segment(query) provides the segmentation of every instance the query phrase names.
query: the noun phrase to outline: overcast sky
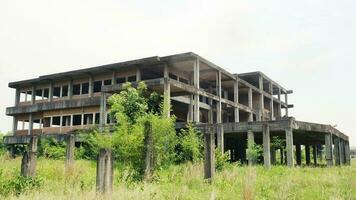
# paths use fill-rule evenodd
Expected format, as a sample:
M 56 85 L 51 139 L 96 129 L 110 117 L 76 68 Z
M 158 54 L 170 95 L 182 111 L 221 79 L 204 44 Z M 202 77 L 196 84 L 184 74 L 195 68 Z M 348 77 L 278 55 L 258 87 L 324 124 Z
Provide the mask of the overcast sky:
M 287 0 L 271 0 L 267 1 L 247 0 L 216 1 L 160 0 L 143 1 L 133 0 L 126 1 L 114 0 L 100 1 L 88 0 L 84 1 L 64 0 L 59 1 L 45 0 L 22 1 L 18 0 L 0 0 L 0 131 L 11 131 L 12 118 L 5 116 L 5 107 L 13 106 L 15 91 L 7 87 L 8 82 L 32 78 L 47 74 L 151 56 L 162 56 L 191 51 L 234 73 L 253 71 L 262 71 L 285 87 L 294 91 L 289 100 L 295 106 L 290 113 L 299 120 L 336 125 L 338 129 L 350 136 L 352 146 L 356 146 L 355 116 L 356 108 L 356 1 L 350 0 L 301 0 L 297 1 Z

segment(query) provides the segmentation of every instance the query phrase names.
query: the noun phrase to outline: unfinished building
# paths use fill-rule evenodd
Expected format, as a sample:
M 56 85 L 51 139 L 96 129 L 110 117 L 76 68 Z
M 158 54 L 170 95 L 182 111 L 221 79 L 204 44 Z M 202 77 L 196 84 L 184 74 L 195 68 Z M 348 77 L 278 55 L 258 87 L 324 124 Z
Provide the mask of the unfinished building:
M 229 151 L 231 161 L 237 161 L 246 162 L 247 140 L 263 145 L 263 159 L 266 166 L 273 164 L 275 160 L 276 149 L 271 148 L 271 138 L 275 136 L 285 139 L 286 143 L 285 148 L 287 153 L 280 155 L 285 157 L 285 164 L 292 166 L 302 164 L 301 145 L 304 145 L 306 164 L 311 164 L 311 149 L 315 165 L 318 152 L 323 148 L 326 161 L 328 165 L 350 164 L 350 153 L 348 137 L 330 125 L 325 125 L 299 121 L 289 116 L 289 109 L 293 107 L 288 101 L 288 95 L 292 94 L 293 90 L 288 90 L 261 72 L 256 72 L 233 74 L 194 53 L 186 53 L 162 57 L 152 57 L 84 69 L 42 76 L 33 79 L 9 83 L 9 87 L 16 89 L 14 106 L 6 108 L 6 115 L 13 117 L 13 135 L 4 137 L 4 142 L 9 145 L 28 143 L 32 135 L 37 135 L 41 137 L 56 137 L 60 139 L 65 135 L 79 130 L 92 128 L 100 124 L 108 124 L 113 123 L 106 113 L 106 98 L 111 94 L 120 91 L 124 82 L 130 82 L 134 85 L 141 81 L 145 82 L 149 89 L 165 95 L 169 99 L 172 106 L 171 114 L 177 117 L 177 128 L 184 127 L 186 122 L 194 122 L 200 127 L 209 124 L 216 124 L 216 130 L 217 147 L 223 151 Z

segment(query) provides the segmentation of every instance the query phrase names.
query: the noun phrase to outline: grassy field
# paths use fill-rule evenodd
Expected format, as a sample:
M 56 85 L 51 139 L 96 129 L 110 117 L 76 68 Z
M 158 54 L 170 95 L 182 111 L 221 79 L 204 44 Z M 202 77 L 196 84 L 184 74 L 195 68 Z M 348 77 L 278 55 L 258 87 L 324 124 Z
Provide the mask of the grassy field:
M 39 158 L 37 165 L 37 173 L 42 181 L 41 186 L 36 189 L 28 190 L 19 195 L 11 195 L 6 197 L 6 199 L 123 199 L 324 199 L 356 199 L 356 160 L 353 160 L 352 166 L 327 168 L 314 168 L 310 167 L 290 169 L 280 166 L 275 166 L 270 170 L 266 170 L 261 166 L 252 167 L 240 166 L 230 166 L 222 171 L 217 173 L 215 180 L 211 184 L 204 181 L 202 164 L 195 165 L 189 164 L 178 166 L 173 166 L 167 169 L 163 169 L 156 174 L 154 181 L 150 183 L 144 182 L 137 182 L 130 180 L 130 174 L 126 171 L 115 170 L 115 181 L 114 192 L 109 196 L 100 196 L 95 193 L 95 170 L 96 166 L 95 162 L 82 160 L 76 161 L 74 169 L 65 173 L 64 165 L 64 161 L 43 159 Z M 6 157 L 0 157 L 0 171 L 2 174 L 2 178 L 11 178 L 17 176 L 20 170 L 20 158 L 14 159 L 10 159 Z M 5 197 L 0 197 L 0 199 L 5 199 Z

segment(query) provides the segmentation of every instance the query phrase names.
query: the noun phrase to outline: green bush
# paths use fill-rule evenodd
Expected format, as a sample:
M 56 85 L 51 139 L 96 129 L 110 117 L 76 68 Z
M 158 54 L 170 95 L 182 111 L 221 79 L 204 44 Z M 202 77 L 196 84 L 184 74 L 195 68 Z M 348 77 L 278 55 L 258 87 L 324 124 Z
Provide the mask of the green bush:
M 5 154 L 6 150 L 5 145 L 3 143 L 3 136 L 4 136 L 1 132 L 0 134 L 0 156 L 4 154 Z
M 261 145 L 258 145 L 255 143 L 251 144 L 248 144 L 248 147 L 246 151 L 246 156 L 248 161 L 254 163 L 256 163 L 260 160 L 257 160 L 261 157 L 263 150 L 263 149 Z
M 44 138 L 46 139 L 41 139 L 40 142 L 38 152 L 39 152 L 39 156 L 42 156 L 46 158 L 57 159 L 63 159 L 65 158 L 66 146 L 65 142 L 60 142 L 53 138 Z
M 202 160 L 203 156 L 203 148 L 204 148 L 202 135 L 192 124 L 188 123 L 186 129 L 181 129 L 181 133 L 179 136 L 178 141 L 179 139 L 178 146 L 178 160 L 177 158 L 178 163 L 182 163 L 187 162 L 189 161 L 194 163 L 199 161 Z
M 3 173 L 0 169 L 0 198 L 1 196 L 5 197 L 9 195 L 15 195 L 17 196 L 27 191 L 39 188 L 43 185 L 43 180 L 42 178 L 38 176 L 34 177 L 25 177 L 18 175 L 10 178 L 6 178 L 3 174 Z
M 220 149 L 216 149 L 215 152 L 215 166 L 217 171 L 220 171 L 224 169 L 229 163 L 228 160 L 229 162 L 229 156 L 228 152 L 222 153 Z

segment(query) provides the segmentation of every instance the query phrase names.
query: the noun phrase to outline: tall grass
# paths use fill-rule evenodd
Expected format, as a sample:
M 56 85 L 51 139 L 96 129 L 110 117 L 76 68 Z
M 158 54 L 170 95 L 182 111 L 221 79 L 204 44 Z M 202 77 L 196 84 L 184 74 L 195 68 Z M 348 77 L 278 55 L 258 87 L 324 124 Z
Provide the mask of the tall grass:
M 129 178 L 131 172 L 120 167 L 116 168 L 114 174 L 115 178 L 114 185 L 114 190 L 112 194 L 104 196 L 96 194 L 95 189 L 95 172 L 96 165 L 94 161 L 76 160 L 73 168 L 66 171 L 64 161 L 60 160 L 52 160 L 39 158 L 37 165 L 37 174 L 43 181 L 41 187 L 27 191 L 18 196 L 12 194 L 6 197 L 0 197 L 0 199 L 101 199 L 324 199 L 356 199 L 356 162 L 354 161 L 351 166 L 326 168 L 314 168 L 310 167 L 290 169 L 282 166 L 277 166 L 273 167 L 269 170 L 265 170 L 262 166 L 251 167 L 231 165 L 216 174 L 214 181 L 210 183 L 203 180 L 203 164 L 188 164 L 168 167 L 159 171 L 154 174 L 153 182 L 138 182 Z M 20 174 L 20 158 L 12 159 L 5 157 L 0 157 L 0 171 L 2 171 L 3 177 L 10 178 Z

